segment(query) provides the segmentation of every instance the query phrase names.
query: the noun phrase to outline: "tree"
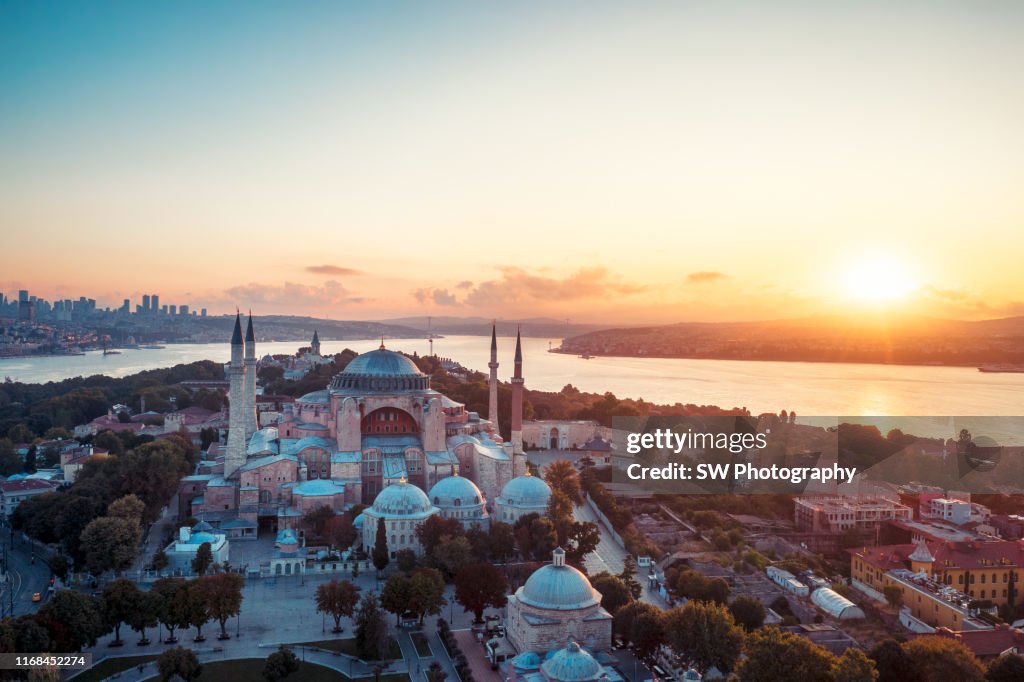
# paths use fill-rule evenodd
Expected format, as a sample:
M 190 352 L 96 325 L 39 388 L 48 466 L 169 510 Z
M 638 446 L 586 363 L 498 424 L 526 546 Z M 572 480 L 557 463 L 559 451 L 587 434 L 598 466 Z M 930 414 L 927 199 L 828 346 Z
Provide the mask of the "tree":
M 980 682 L 984 680 L 985 670 L 972 651 L 962 643 L 951 638 L 936 636 L 921 636 L 909 641 L 902 645 L 909 658 L 912 665 L 920 673 L 921 677 L 929 682 Z
M 556 460 L 547 466 L 544 471 L 544 479 L 553 491 L 559 491 L 575 504 L 582 503 L 582 497 L 580 476 L 570 461 L 566 460 Z
M 337 516 L 331 507 L 324 505 L 319 505 L 305 512 L 301 519 L 301 527 L 316 538 L 323 538 L 328 523 Z
M 169 559 L 163 547 L 161 547 L 154 554 L 151 566 L 153 570 L 159 572 L 164 570 L 169 564 Z
M 455 577 L 455 599 L 463 607 L 466 612 L 473 612 L 476 623 L 481 623 L 484 609 L 489 608 L 503 608 L 507 602 L 506 594 L 508 589 L 507 581 L 503 572 L 489 563 L 475 563 L 463 567 Z
M 140 634 L 140 645 L 150 644 L 150 640 L 146 636 L 146 628 L 155 627 L 159 624 L 158 616 L 161 605 L 160 595 L 150 592 L 144 592 L 140 591 L 138 595 L 131 613 L 127 621 L 131 628 Z
M 546 515 L 553 522 L 557 536 L 557 541 L 558 545 L 566 545 L 569 528 L 573 522 L 573 505 L 570 499 L 563 493 L 557 490 L 553 490 L 549 499 Z
M 193 641 L 198 642 L 206 641 L 202 633 L 202 627 L 209 621 L 211 617 L 206 597 L 206 588 L 200 579 L 188 581 L 184 595 L 188 617 L 188 625 L 196 628 L 196 635 Z
M 188 586 L 184 578 L 161 578 L 154 583 L 151 591 L 160 597 L 160 601 L 157 616 L 160 621 L 168 632 L 168 643 L 176 643 L 175 629 L 186 628 L 190 625 L 190 609 L 187 596 Z
M 604 572 L 593 575 L 591 581 L 592 586 L 602 595 L 601 606 L 614 616 L 619 609 L 633 601 L 633 597 L 626 583 L 620 577 Z
M 735 623 L 732 616 L 726 608 L 718 604 L 690 600 L 685 606 L 672 608 L 665 616 L 665 630 L 667 643 L 678 655 L 692 662 L 700 671 L 705 672 L 713 666 L 724 672 L 731 671 L 740 653 L 743 641 L 743 631 Z
M 219 622 L 221 631 L 217 638 L 223 640 L 231 638 L 226 629 L 226 620 L 239 614 L 243 597 L 242 590 L 244 583 L 242 576 L 236 573 L 218 573 L 198 578 L 204 586 L 203 592 L 210 617 Z
M 665 641 L 664 613 L 652 604 L 640 601 L 633 601 L 618 609 L 614 617 L 613 625 L 615 633 L 627 643 L 631 643 L 639 656 L 651 656 Z
M 883 589 L 884 596 L 889 605 L 898 610 L 902 604 L 903 598 L 903 593 L 901 588 L 896 585 L 886 585 Z
M 596 524 L 592 522 L 574 522 L 569 527 L 565 546 L 567 561 L 572 564 L 581 567 L 585 556 L 596 550 L 601 538 L 600 531 Z
M 845 650 L 843 655 L 839 657 L 833 667 L 833 676 L 834 682 L 876 682 L 879 676 L 874 663 L 860 648 L 850 647 Z
M 741 626 L 748 632 L 758 629 L 763 625 L 766 614 L 766 610 L 761 602 L 754 597 L 747 595 L 739 595 L 729 606 L 729 610 L 737 624 Z
M 515 550 L 515 537 L 513 527 L 509 524 L 492 520 L 488 533 L 489 539 L 489 556 L 492 561 L 503 562 L 514 554 Z
M 912 662 L 900 643 L 890 638 L 882 641 L 872 647 L 867 654 L 874 661 L 879 674 L 878 682 L 922 682 L 917 670 L 913 666 Z
M 415 551 L 414 550 L 407 548 L 396 551 L 396 563 L 399 570 L 405 573 L 410 573 L 416 568 L 418 561 Z
M 379 660 L 386 655 L 387 639 L 387 626 L 378 600 L 375 593 L 366 593 L 360 602 L 356 615 L 356 645 L 360 658 L 367 660 Z
M 333 632 L 339 634 L 342 630 L 340 623 L 342 617 L 351 617 L 359 598 L 358 588 L 352 583 L 346 580 L 340 580 L 334 579 L 327 583 L 322 584 L 317 588 L 316 597 L 317 611 L 331 616 L 334 620 Z
M 374 565 L 378 572 L 383 571 L 388 565 L 390 560 L 386 534 L 385 519 L 378 519 L 375 537 L 375 543 L 371 551 L 371 558 Z
M 15 447 L 15 442 L 10 438 L 0 439 L 0 475 L 8 476 L 13 474 L 20 473 L 23 469 L 23 465 Z
M 123 623 L 129 621 L 140 597 L 140 590 L 134 582 L 125 578 L 119 578 L 105 585 L 102 594 L 103 616 L 106 624 L 114 630 L 116 644 L 122 643 L 120 635 L 120 628 Z
M 768 626 L 755 631 L 748 636 L 744 647 L 745 659 L 740 662 L 736 672 L 740 682 L 774 682 L 785 679 L 799 680 L 809 682 L 831 682 L 835 657 L 830 652 L 802 637 L 782 630 L 775 626 Z
M 136 554 L 140 532 L 138 521 L 115 517 L 101 517 L 91 520 L 81 533 L 81 543 L 84 549 L 86 566 L 91 573 L 98 576 L 107 571 L 121 571 L 130 567 Z
M 344 550 L 349 548 L 357 538 L 357 532 L 352 520 L 348 514 L 340 515 L 336 515 L 329 519 L 325 525 L 323 531 L 324 539 L 328 541 L 331 545 L 339 550 Z
M 400 622 L 401 615 L 408 610 L 411 599 L 411 585 L 409 577 L 398 572 L 388 577 L 381 591 L 380 603 L 384 610 L 396 615 L 396 623 Z
M 461 535 L 456 537 L 444 536 L 435 548 L 431 558 L 435 565 L 441 568 L 446 576 L 450 577 L 455 575 L 466 565 L 474 561 L 474 553 L 468 539 Z
M 98 638 L 110 629 L 104 623 L 101 604 L 97 598 L 67 589 L 57 590 L 53 598 L 39 611 L 40 621 L 49 630 L 51 641 L 56 651 L 80 651 L 83 646 L 93 646 Z
M 459 537 L 465 534 L 465 529 L 459 519 L 442 517 L 441 515 L 432 515 L 416 528 L 416 533 L 426 556 L 432 556 L 436 547 L 444 537 Z
M 213 562 L 212 548 L 210 542 L 204 542 L 198 548 L 196 553 L 191 562 L 191 568 L 193 572 L 199 576 L 203 576 L 206 574 Z
M 108 506 L 107 512 L 107 516 L 129 520 L 134 520 L 136 523 L 141 524 L 145 509 L 145 503 L 134 494 L 128 494 L 117 499 Z
M 104 430 L 97 435 L 93 440 L 93 446 L 98 449 L 105 450 L 114 455 L 118 456 L 124 454 L 124 445 L 120 438 L 111 430 Z
M 198 679 L 202 671 L 202 667 L 193 651 L 178 646 L 161 653 L 157 660 L 157 665 L 161 679 L 165 682 L 176 679 L 180 679 L 186 682 Z
M 444 596 L 444 590 L 445 582 L 440 572 L 435 569 L 425 567 L 416 570 L 410 578 L 410 597 L 409 610 L 418 615 L 421 626 L 425 615 L 436 615 L 447 602 Z
M 1024 679 L 1024 656 L 1013 654 L 1006 654 L 998 657 L 991 662 L 988 667 L 985 678 L 987 682 L 1018 682 Z
M 437 660 L 433 660 L 425 672 L 428 682 L 443 682 L 449 676 Z
M 269 682 L 277 682 L 286 678 L 299 670 L 300 666 L 299 660 L 290 648 L 284 645 L 280 645 L 277 651 L 271 654 L 266 660 L 262 674 L 263 678 Z

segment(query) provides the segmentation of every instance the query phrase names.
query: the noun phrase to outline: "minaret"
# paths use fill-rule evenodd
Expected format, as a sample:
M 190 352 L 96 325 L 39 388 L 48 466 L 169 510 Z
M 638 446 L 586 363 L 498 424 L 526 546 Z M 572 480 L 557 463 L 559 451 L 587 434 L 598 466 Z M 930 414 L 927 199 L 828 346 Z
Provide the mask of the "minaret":
M 229 430 L 224 463 L 224 478 L 230 477 L 244 464 L 246 456 L 246 431 L 244 374 L 245 370 L 243 362 L 244 347 L 240 321 L 240 315 L 236 314 L 236 319 L 231 342 L 231 361 L 229 371 L 230 386 L 229 391 Z
M 498 392 L 498 379 L 497 372 L 499 365 L 497 358 L 496 327 L 496 322 L 492 327 L 492 335 L 490 353 L 490 361 L 488 365 L 490 370 L 489 383 L 489 404 L 488 417 L 492 423 L 495 435 L 499 434 Z
M 311 342 L 311 351 L 312 355 L 319 358 L 321 354 L 320 349 L 320 342 L 317 330 L 315 330 L 314 335 Z
M 511 435 L 513 454 L 513 463 L 514 475 L 518 476 L 522 474 L 522 465 L 517 463 L 516 454 L 521 457 L 524 453 L 523 446 L 522 423 L 524 392 L 524 380 L 522 374 L 521 332 L 517 329 L 516 347 L 514 358 L 514 373 L 511 380 L 512 388 Z
M 246 443 L 257 428 L 256 403 L 255 399 L 256 389 L 256 357 L 255 340 L 252 315 L 250 310 L 245 340 L 245 358 L 244 362 L 245 372 L 244 376 L 245 396 L 245 425 Z

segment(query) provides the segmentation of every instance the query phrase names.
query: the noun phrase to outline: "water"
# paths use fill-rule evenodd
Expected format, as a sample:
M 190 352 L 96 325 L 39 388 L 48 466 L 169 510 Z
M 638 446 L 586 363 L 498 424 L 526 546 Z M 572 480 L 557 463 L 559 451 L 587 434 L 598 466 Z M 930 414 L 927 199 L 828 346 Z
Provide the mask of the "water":
M 595 358 L 588 360 L 569 355 L 548 353 L 549 339 L 523 339 L 524 372 L 528 389 L 555 391 L 570 383 L 583 391 L 603 392 L 660 403 L 689 403 L 748 408 L 754 412 L 792 410 L 802 415 L 1020 415 L 1024 393 L 1024 374 L 980 373 L 974 368 L 848 364 L 640 358 Z M 104 356 L 98 351 L 79 356 L 0 359 L 0 375 L 24 382 L 43 382 L 98 373 L 118 377 L 149 369 L 206 359 L 221 362 L 228 361 L 231 352 L 227 343 L 209 344 L 171 344 L 160 350 L 125 350 L 119 355 Z M 435 340 L 434 349 L 438 355 L 451 358 L 468 367 L 485 371 L 489 356 L 489 337 L 454 336 Z M 349 348 L 362 353 L 378 347 L 380 340 L 322 341 L 322 351 L 326 354 Z M 506 381 L 511 374 L 514 339 L 503 338 L 499 340 L 499 376 Z M 386 342 L 390 349 L 429 354 L 428 341 L 419 339 L 397 339 Z M 259 343 L 257 353 L 293 353 L 301 344 L 297 342 Z

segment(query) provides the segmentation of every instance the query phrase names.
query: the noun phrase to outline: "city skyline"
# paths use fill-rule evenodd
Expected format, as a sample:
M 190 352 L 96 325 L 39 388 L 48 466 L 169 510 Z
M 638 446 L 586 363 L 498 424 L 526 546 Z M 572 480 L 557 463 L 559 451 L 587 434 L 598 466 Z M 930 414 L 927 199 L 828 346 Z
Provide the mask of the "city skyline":
M 638 8 L 572 4 L 495 9 L 463 4 L 377 7 L 307 2 L 301 12 L 270 5 L 70 6 L 35 3 L 1 9 L 0 78 L 9 94 L 0 105 L 0 220 L 6 256 L 0 291 L 27 289 L 50 300 L 86 293 L 111 306 L 153 291 L 214 315 L 242 309 L 352 319 L 383 319 L 415 314 L 517 318 L 545 316 L 623 323 L 768 319 L 883 309 L 947 318 L 978 319 L 1024 314 L 1024 276 L 1010 247 L 1019 230 L 1023 96 L 1015 84 L 1024 56 L 1017 37 L 1024 9 L 1007 2 L 985 7 L 906 2 L 880 8 L 795 2 L 775 7 L 659 4 Z

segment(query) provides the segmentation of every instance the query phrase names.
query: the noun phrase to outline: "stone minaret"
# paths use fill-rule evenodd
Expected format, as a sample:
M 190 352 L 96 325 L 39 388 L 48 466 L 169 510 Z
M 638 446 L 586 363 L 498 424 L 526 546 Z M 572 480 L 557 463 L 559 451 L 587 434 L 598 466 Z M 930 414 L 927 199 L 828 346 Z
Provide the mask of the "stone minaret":
M 252 316 L 250 310 L 245 340 L 245 357 L 244 362 L 245 372 L 244 376 L 245 396 L 245 425 L 246 443 L 257 428 L 256 403 L 255 399 L 256 391 L 256 357 L 255 340 Z
M 511 437 L 513 452 L 513 458 L 514 476 L 522 475 L 521 467 L 516 460 L 516 454 L 521 457 L 524 453 L 523 446 L 522 421 L 524 394 L 524 380 L 522 374 L 521 332 L 517 329 L 516 347 L 514 358 L 514 373 L 512 379 Z
M 229 478 L 244 464 L 246 457 L 246 406 L 244 381 L 245 368 L 243 362 L 244 346 L 239 315 L 237 313 L 231 344 L 231 361 L 229 371 L 230 386 L 229 391 L 229 430 L 224 463 L 224 477 Z
M 499 365 L 497 358 L 496 325 L 492 325 L 492 335 L 490 353 L 490 361 L 488 365 L 490 370 L 489 383 L 489 403 L 488 418 L 492 423 L 495 436 L 499 433 L 498 392 L 498 379 L 497 372 Z

